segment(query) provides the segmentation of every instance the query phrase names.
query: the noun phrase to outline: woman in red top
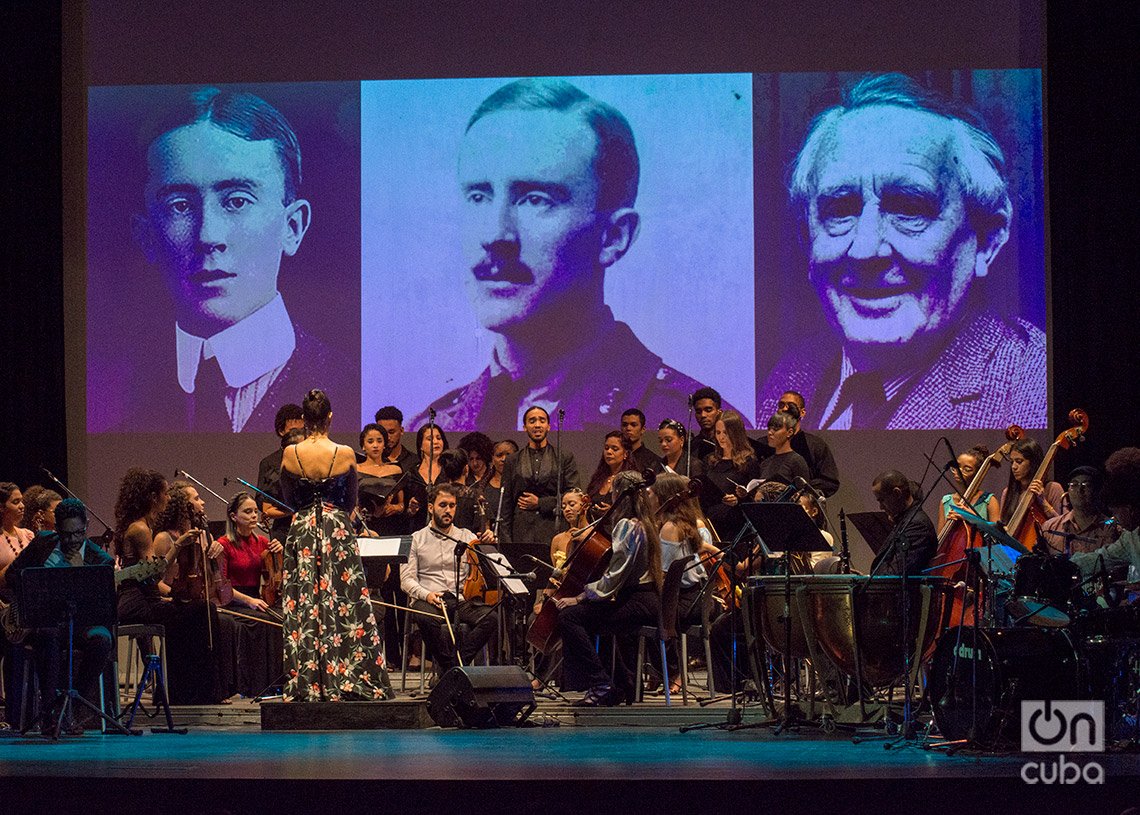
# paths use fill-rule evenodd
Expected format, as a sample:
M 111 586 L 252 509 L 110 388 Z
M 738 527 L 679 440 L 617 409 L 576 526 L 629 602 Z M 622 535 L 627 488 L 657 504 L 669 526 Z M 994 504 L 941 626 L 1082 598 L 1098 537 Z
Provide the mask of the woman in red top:
M 217 541 L 223 548 L 227 567 L 227 575 L 234 589 L 234 602 L 263 612 L 269 607 L 260 597 L 260 590 L 262 567 L 262 554 L 267 550 L 280 553 L 282 546 L 278 541 L 271 541 L 257 531 L 258 509 L 255 499 L 246 491 L 236 493 L 227 506 L 226 534 Z

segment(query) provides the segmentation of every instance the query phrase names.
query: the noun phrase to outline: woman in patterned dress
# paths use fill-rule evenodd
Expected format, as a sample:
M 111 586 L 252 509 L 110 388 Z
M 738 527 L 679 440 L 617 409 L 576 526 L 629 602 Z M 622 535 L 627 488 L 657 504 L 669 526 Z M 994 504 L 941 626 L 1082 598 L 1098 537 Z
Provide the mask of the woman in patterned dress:
M 353 449 L 332 442 L 327 436 L 332 414 L 331 405 L 324 392 L 314 388 L 301 405 L 309 436 L 303 441 L 284 449 L 281 481 L 286 503 L 297 508 L 285 545 L 283 591 L 286 684 L 283 697 L 288 701 L 331 701 L 394 698 L 381 651 L 381 643 L 350 518 L 357 499 L 357 473 Z

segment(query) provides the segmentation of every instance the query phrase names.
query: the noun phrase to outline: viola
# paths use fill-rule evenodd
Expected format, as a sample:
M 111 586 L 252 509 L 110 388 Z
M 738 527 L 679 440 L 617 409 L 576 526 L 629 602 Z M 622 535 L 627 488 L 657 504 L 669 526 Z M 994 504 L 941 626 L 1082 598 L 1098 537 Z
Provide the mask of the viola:
M 931 562 L 931 575 L 944 577 L 956 583 L 965 580 L 967 571 L 966 550 L 982 545 L 978 533 L 958 516 L 950 515 L 938 536 L 936 553 Z M 992 467 L 999 466 L 1001 462 L 1010 452 L 1014 443 L 1024 437 L 1025 431 L 1018 425 L 1010 425 L 1005 432 L 1006 443 L 993 453 L 986 457 L 963 492 L 968 507 L 972 508 L 982 493 L 982 487 L 986 476 Z M 950 619 L 957 625 L 973 625 L 976 617 L 974 605 L 966 612 L 965 605 L 967 588 L 954 592 Z
M 1038 542 L 1038 527 L 1047 519 L 1035 494 L 1027 489 L 1021 496 L 1015 509 L 1006 526 L 1006 531 L 1023 545 L 1027 551 L 1032 551 Z M 1068 449 L 1082 440 L 1089 427 L 1089 418 L 1086 412 L 1080 409 L 1072 409 L 1068 415 L 1071 426 L 1060 434 L 1046 452 L 1040 465 L 1030 481 L 1039 480 L 1043 482 L 1057 452 L 1061 449 Z

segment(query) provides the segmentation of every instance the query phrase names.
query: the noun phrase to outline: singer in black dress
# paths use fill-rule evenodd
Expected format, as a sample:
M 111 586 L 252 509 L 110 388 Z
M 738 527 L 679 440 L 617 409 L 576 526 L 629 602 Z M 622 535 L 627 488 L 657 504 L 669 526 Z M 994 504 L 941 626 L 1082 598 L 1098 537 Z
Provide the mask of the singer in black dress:
M 332 407 L 322 390 L 312 390 L 302 404 L 308 439 L 284 450 L 280 483 L 287 503 L 297 508 L 284 548 L 283 597 L 286 684 L 283 695 L 286 701 L 332 701 L 394 698 L 383 658 L 380 638 L 350 517 L 357 500 L 357 472 L 352 448 L 335 444 L 327 437 Z

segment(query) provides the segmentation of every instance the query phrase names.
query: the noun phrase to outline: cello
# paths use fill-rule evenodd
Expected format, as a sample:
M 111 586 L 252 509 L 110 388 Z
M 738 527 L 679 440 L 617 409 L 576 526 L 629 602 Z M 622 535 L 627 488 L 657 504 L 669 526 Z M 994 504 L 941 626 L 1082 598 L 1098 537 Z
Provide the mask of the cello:
M 958 516 L 951 515 L 938 535 L 936 552 L 928 572 L 931 576 L 943 577 L 955 583 L 966 580 L 968 570 L 967 551 L 980 545 L 977 532 Z M 985 458 L 963 493 L 968 508 L 972 508 L 982 493 L 982 485 L 991 467 L 998 466 L 1010 452 L 1014 443 L 1024 437 L 1025 431 L 1018 425 L 1010 425 L 1005 432 L 1006 443 L 993 453 Z M 972 605 L 967 613 L 964 607 L 969 586 L 953 593 L 950 619 L 960 625 L 970 626 L 975 624 L 976 607 Z
M 614 501 L 604 515 L 584 528 L 592 531 L 570 553 L 562 565 L 563 573 L 561 583 L 549 597 L 533 620 L 527 634 L 526 641 L 540 653 L 547 654 L 559 641 L 558 620 L 559 610 L 554 600 L 579 596 L 587 584 L 599 578 L 604 571 L 612 554 L 610 537 L 599 531 L 607 519 L 624 498 L 651 485 L 650 479 L 628 486 Z
M 480 545 L 477 539 L 468 544 L 466 556 L 469 568 L 468 575 L 463 586 L 462 595 L 465 600 L 479 599 L 486 605 L 494 605 L 499 602 L 500 592 L 488 588 L 479 557 L 473 550 Z M 475 490 L 475 515 L 477 528 L 476 534 L 481 535 L 490 529 L 490 522 L 486 512 L 486 500 L 480 491 Z
M 1039 541 L 1038 532 L 1041 523 L 1047 520 L 1034 493 L 1027 489 L 1021 496 L 1006 526 L 1006 531 L 1023 545 L 1027 551 L 1032 551 Z M 1068 418 L 1071 424 L 1070 428 L 1060 433 L 1046 452 L 1037 470 L 1030 481 L 1038 480 L 1043 481 L 1059 449 L 1068 449 L 1082 440 L 1089 427 L 1089 417 L 1085 411 L 1077 408 L 1069 411 Z

